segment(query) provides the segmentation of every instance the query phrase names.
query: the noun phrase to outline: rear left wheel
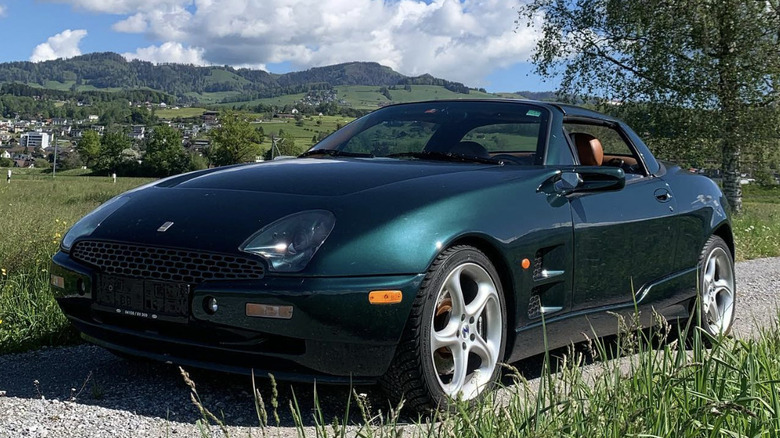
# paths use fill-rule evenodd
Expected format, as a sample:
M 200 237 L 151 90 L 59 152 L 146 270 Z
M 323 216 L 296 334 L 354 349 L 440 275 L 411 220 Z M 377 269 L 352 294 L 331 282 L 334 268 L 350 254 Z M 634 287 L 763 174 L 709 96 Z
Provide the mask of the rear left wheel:
M 409 406 L 417 410 L 446 407 L 452 399 L 475 400 L 491 388 L 498 377 L 506 346 L 506 307 L 498 274 L 491 262 L 482 252 L 467 246 L 457 246 L 444 251 L 431 266 L 416 299 L 410 319 L 390 370 L 382 380 L 383 389 L 396 401 L 405 398 Z

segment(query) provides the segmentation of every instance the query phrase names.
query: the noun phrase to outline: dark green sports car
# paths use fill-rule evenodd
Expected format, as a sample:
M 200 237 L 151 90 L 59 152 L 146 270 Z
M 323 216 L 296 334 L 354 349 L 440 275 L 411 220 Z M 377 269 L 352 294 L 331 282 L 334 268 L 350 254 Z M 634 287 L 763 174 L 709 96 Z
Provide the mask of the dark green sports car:
M 618 330 L 614 312 L 634 312 L 635 302 L 648 318 L 652 309 L 672 320 L 698 313 L 700 326 L 713 335 L 729 332 L 734 318 L 735 288 L 733 236 L 723 194 L 711 180 L 657 161 L 637 135 L 621 121 L 579 107 L 530 101 L 458 100 L 391 105 L 354 121 L 297 158 L 205 170 L 168 178 L 116 197 L 81 219 L 65 236 L 52 264 L 52 287 L 62 309 L 87 340 L 117 353 L 233 372 L 273 373 L 277 378 L 346 382 L 380 382 L 392 398 L 406 397 L 408 405 L 421 409 L 444 405 L 451 396 L 474 400 L 498 378 L 501 362 L 512 362 L 544 351 L 542 319 L 550 349 L 585 339 L 582 333 L 606 335 Z

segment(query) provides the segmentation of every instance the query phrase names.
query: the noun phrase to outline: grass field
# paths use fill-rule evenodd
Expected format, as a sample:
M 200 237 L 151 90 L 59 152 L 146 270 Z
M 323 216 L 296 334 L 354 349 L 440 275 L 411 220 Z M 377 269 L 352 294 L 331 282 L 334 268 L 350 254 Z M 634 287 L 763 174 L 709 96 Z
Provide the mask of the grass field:
M 76 220 L 103 202 L 118 194 L 148 181 L 144 179 L 119 179 L 115 185 L 108 177 L 70 176 L 81 171 L 61 172 L 54 181 L 50 175 L 31 169 L 19 170 L 15 169 L 11 184 L 0 184 L 0 279 L 0 353 L 20 351 L 47 345 L 56 345 L 74 341 L 76 338 L 49 293 L 48 269 L 50 258 L 57 250 L 61 237 Z
M 314 144 L 313 138 L 321 134 L 327 135 L 335 131 L 339 126 L 343 126 L 352 121 L 352 118 L 341 116 L 306 116 L 299 123 L 292 119 L 279 119 L 265 120 L 260 124 L 266 136 L 263 144 L 268 144 L 271 135 L 279 135 L 280 130 L 290 134 L 295 138 L 296 146 L 300 146 L 307 148 Z
M 174 108 L 156 109 L 155 114 L 158 118 L 170 120 L 178 118 L 184 119 L 186 118 L 199 117 L 207 110 L 204 108 L 189 107 L 185 108 L 173 109 Z
M 296 145 L 307 148 L 314 144 L 313 138 L 321 135 L 327 135 L 335 131 L 339 126 L 343 126 L 352 121 L 351 117 L 337 116 L 304 116 L 299 123 L 294 119 L 275 118 L 269 120 L 263 118 L 263 114 L 248 113 L 250 117 L 255 117 L 259 120 L 264 119 L 256 124 L 263 128 L 266 138 L 262 145 L 269 148 L 271 135 L 278 136 L 280 130 L 291 134 L 295 139 Z M 198 117 L 204 113 L 205 109 L 192 107 L 175 109 L 169 108 L 156 110 L 156 115 L 162 119 L 170 119 Z
M 337 98 L 351 108 L 366 110 L 373 110 L 389 103 L 400 103 L 427 100 L 482 98 L 498 98 L 498 95 L 471 90 L 469 94 L 456 93 L 439 86 L 411 85 L 411 91 L 404 90 L 401 85 L 395 90 L 388 90 L 392 99 L 389 99 L 380 92 L 380 86 L 334 86 Z M 293 105 L 305 97 L 305 93 L 300 93 L 269 98 L 257 99 L 245 102 L 238 102 L 222 104 L 222 106 L 229 107 L 245 104 L 251 106 L 261 104 L 281 107 L 285 105 Z
M 743 189 L 743 207 L 744 213 L 733 218 L 733 228 L 737 249 L 737 260 L 780 256 L 780 186 L 765 189 L 755 185 L 745 185 Z

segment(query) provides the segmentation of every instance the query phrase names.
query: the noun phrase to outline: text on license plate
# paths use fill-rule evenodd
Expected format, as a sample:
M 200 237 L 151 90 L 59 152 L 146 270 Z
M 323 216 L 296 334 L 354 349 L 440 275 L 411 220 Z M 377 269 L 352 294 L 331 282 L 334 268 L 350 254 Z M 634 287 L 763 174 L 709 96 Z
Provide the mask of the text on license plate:
M 108 276 L 101 276 L 98 282 L 97 303 L 106 306 L 114 307 L 119 309 L 145 313 L 175 316 L 187 316 L 189 312 L 189 298 L 190 286 L 186 284 Z

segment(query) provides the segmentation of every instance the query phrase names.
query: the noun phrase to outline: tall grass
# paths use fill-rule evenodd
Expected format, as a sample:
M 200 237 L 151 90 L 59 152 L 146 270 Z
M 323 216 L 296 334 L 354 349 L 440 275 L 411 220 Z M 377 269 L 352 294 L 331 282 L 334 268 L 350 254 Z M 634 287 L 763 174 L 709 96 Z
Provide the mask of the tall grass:
M 780 256 L 780 186 L 764 187 L 751 184 L 743 187 L 743 212 L 733 217 L 733 230 L 735 238 L 738 260 L 746 260 L 764 257 L 775 257 Z
M 381 410 L 372 410 L 369 404 L 356 393 L 349 395 L 361 413 L 361 420 L 348 424 L 350 402 L 345 413 L 327 419 L 314 391 L 314 412 L 302 412 L 294 395 L 289 406 L 298 436 L 335 437 L 353 436 L 364 437 L 590 437 L 772 437 L 780 435 L 780 332 L 776 324 L 761 331 L 756 339 L 711 338 L 692 327 L 682 327 L 675 340 L 668 339 L 667 335 L 678 331 L 657 317 L 657 326 L 648 330 L 639 329 L 629 321 L 615 340 L 594 339 L 583 349 L 572 348 L 556 358 L 548 355 L 540 378 L 532 384 L 510 367 L 512 383 L 475 404 L 457 403 L 454 409 L 413 418 L 402 416 L 400 407 L 388 406 Z M 203 425 L 213 421 L 224 435 L 231 435 L 231 429 L 204 414 Z M 267 416 L 258 415 L 258 425 L 263 436 L 269 433 Z M 202 428 L 201 433 L 207 437 L 212 429 Z M 265 412 L 265 407 L 259 407 L 256 412 Z M 246 435 L 245 429 L 235 435 Z
M 148 181 L 144 179 L 119 179 L 115 185 L 109 178 L 58 175 L 56 179 L 39 171 L 24 170 L 15 172 L 10 184 L 0 182 L 0 354 L 31 349 L 46 345 L 58 345 L 74 341 L 76 336 L 50 294 L 48 270 L 51 256 L 56 252 L 62 236 L 76 220 L 103 202 L 120 193 Z
M 746 260 L 765 257 L 775 257 L 780 256 L 780 203 L 768 203 L 746 202 L 743 205 L 743 213 L 733 218 L 733 230 L 735 238 L 737 253 L 737 260 Z

